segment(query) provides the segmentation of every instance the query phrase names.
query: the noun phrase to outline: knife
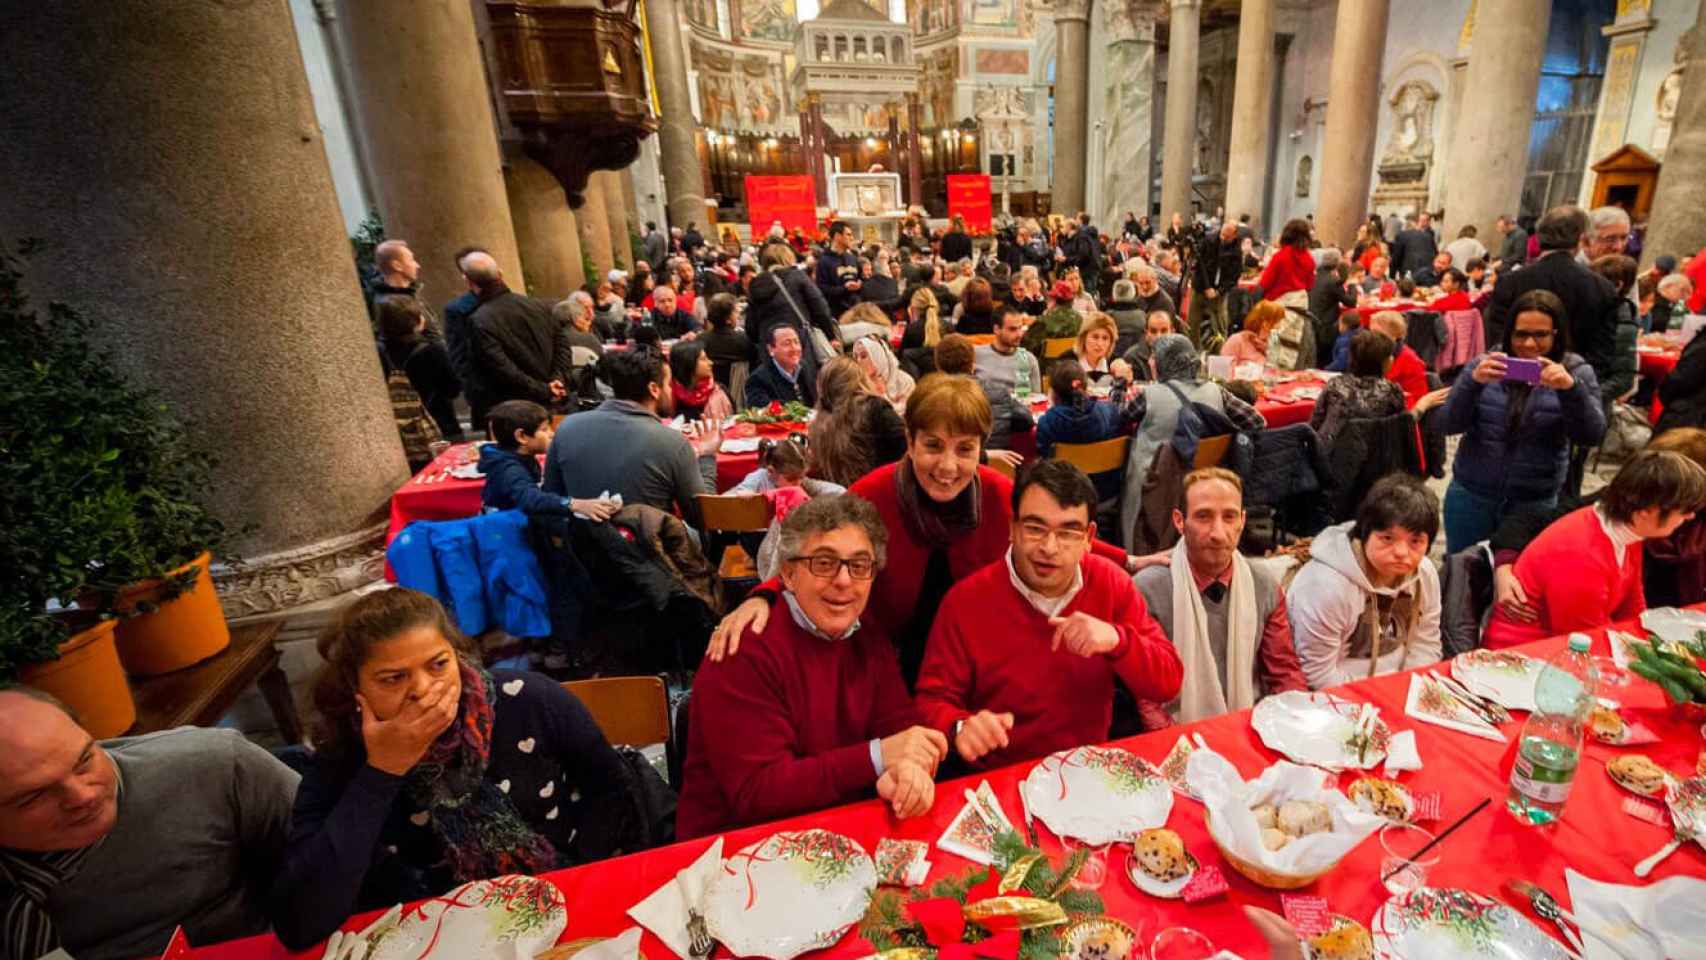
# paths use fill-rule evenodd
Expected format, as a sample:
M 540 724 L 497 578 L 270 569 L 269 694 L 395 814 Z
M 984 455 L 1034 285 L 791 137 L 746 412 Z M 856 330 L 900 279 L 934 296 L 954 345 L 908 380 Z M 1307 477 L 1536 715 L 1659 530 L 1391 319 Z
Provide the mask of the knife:
M 1032 813 L 1028 802 L 1027 781 L 1021 779 L 1018 783 L 1018 791 L 1021 804 L 1024 822 L 1030 845 L 1033 849 L 1039 849 L 1037 836 L 1034 826 Z
M 1510 716 L 1507 710 L 1489 699 L 1476 694 L 1455 678 L 1436 673 L 1431 675 L 1438 681 L 1445 690 L 1452 694 L 1483 719 L 1495 726 L 1509 720 Z

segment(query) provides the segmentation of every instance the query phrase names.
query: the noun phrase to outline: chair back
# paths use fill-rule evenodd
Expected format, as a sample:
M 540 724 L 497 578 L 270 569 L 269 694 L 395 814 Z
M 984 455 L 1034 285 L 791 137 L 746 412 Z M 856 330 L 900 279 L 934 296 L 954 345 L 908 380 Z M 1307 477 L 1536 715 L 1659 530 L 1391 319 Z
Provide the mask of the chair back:
M 1199 440 L 1192 465 L 1192 470 L 1218 466 L 1223 462 L 1230 448 L 1233 437 L 1230 433 L 1216 436 L 1204 437 Z
M 1123 469 L 1129 452 L 1131 437 L 1126 435 L 1099 442 L 1083 444 L 1061 443 L 1055 446 L 1055 458 L 1073 464 L 1088 474 L 1093 474 Z M 1201 446 L 1199 445 L 1199 459 L 1201 456 Z
M 989 468 L 1011 479 L 1016 479 L 1016 472 L 1014 468 L 1005 461 L 992 459 L 988 463 Z
M 967 335 L 968 340 L 975 346 L 979 346 L 991 344 L 996 340 L 995 334 L 979 334 Z
M 750 364 L 746 361 L 737 361 L 730 364 L 727 388 L 728 395 L 737 405 L 736 410 L 741 409 L 738 405 L 744 403 L 745 387 L 750 371 Z
M 1044 341 L 1044 359 L 1054 359 L 1074 350 L 1076 345 L 1076 338 L 1070 337 L 1062 337 L 1060 338 L 1049 338 Z
M 572 367 L 577 368 L 596 364 L 599 358 L 598 353 L 589 347 L 579 344 L 571 346 Z
M 711 531 L 763 532 L 768 530 L 771 517 L 771 509 L 768 499 L 759 495 L 720 495 L 700 494 L 696 497 L 703 517 L 705 529 Z
M 562 682 L 564 689 L 573 694 L 589 711 L 611 745 L 644 746 L 660 743 L 670 744 L 672 729 L 667 690 L 663 677 L 649 675 L 600 678 Z

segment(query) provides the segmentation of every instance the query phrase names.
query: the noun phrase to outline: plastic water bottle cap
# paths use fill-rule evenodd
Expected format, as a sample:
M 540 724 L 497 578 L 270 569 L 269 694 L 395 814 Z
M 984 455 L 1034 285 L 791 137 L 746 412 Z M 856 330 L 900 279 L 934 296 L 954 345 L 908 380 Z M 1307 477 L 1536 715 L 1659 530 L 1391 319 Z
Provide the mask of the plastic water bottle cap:
M 1591 645 L 1591 639 L 1586 635 L 1582 633 L 1572 633 L 1569 638 L 1568 644 L 1571 651 L 1584 654 L 1589 652 Z

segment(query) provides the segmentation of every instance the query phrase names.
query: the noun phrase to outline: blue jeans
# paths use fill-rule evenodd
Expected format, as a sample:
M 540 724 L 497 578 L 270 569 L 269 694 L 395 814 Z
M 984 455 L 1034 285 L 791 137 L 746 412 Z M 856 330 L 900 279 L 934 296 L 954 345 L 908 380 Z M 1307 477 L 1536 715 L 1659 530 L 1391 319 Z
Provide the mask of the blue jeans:
M 1455 480 L 1448 485 L 1443 504 L 1443 517 L 1446 535 L 1446 552 L 1453 554 L 1491 537 L 1503 520 L 1512 513 L 1549 511 L 1556 507 L 1557 496 L 1539 500 L 1517 500 L 1485 497 L 1472 492 Z

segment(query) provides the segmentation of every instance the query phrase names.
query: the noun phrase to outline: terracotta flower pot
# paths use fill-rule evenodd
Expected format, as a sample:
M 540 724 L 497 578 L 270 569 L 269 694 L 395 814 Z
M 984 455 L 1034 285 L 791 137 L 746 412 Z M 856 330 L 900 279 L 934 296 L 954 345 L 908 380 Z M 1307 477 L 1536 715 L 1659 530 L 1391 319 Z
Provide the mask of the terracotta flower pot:
M 59 647 L 59 659 L 25 667 L 19 674 L 23 683 L 49 693 L 63 702 L 76 713 L 91 736 L 100 739 L 116 736 L 128 730 L 135 722 L 136 712 L 130 689 L 115 647 L 114 636 L 116 620 L 100 620 L 74 635 Z
M 171 672 L 200 662 L 222 651 L 229 645 L 230 635 L 210 574 L 210 554 L 205 552 L 189 563 L 168 573 L 169 578 L 196 567 L 196 576 L 192 589 L 163 603 L 159 600 L 161 580 L 152 580 L 127 587 L 118 594 L 114 606 L 124 616 L 119 622 L 116 633 L 119 656 L 127 672 L 137 676 L 150 676 Z M 129 615 L 137 605 L 146 602 L 160 605 L 155 612 Z

